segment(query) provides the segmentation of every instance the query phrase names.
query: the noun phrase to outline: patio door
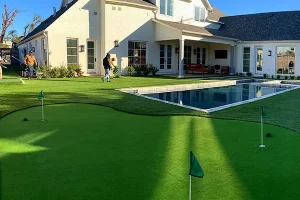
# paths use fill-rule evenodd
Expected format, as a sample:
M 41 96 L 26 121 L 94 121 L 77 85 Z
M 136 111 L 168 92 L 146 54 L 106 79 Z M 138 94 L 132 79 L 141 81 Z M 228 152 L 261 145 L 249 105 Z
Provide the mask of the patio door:
M 90 74 L 95 74 L 96 72 L 96 53 L 95 42 L 94 40 L 90 40 L 88 41 L 87 42 L 87 73 Z
M 160 45 L 160 70 L 164 72 L 171 72 L 172 70 L 172 45 Z
M 192 47 L 190 46 L 184 46 L 184 65 L 189 64 L 191 64 L 192 56 Z
M 263 72 L 263 47 L 256 47 L 255 50 L 256 67 L 255 70 L 256 74 L 262 74 Z

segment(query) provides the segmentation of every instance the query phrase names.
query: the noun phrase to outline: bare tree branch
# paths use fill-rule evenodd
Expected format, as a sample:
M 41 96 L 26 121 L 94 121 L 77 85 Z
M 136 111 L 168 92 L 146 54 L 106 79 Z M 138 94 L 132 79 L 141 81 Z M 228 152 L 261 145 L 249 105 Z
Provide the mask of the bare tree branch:
M 0 43 L 3 43 L 4 38 L 6 34 L 8 27 L 10 27 L 13 23 L 16 17 L 20 12 L 18 9 L 15 9 L 11 11 L 10 12 L 6 4 L 4 4 L 4 12 L 2 14 L 2 26 L 0 36 Z

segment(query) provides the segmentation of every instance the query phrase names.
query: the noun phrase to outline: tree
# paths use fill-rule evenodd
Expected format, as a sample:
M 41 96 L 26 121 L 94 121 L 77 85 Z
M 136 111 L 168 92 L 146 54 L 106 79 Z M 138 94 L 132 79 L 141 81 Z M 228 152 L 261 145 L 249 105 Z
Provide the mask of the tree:
M 24 29 L 24 38 L 27 35 L 37 27 L 43 20 L 40 16 L 41 15 L 35 14 L 32 21 L 25 26 Z
M 11 11 L 10 12 L 6 4 L 4 4 L 4 13 L 2 15 L 2 26 L 0 36 L 0 43 L 3 43 L 4 38 L 6 34 L 8 27 L 11 26 L 15 19 L 17 15 L 20 11 L 17 9 L 15 9 Z
M 11 41 L 15 43 L 19 43 L 21 39 L 21 37 L 19 37 L 17 32 L 16 30 L 12 30 L 8 32 L 6 38 L 5 36 L 5 40 Z

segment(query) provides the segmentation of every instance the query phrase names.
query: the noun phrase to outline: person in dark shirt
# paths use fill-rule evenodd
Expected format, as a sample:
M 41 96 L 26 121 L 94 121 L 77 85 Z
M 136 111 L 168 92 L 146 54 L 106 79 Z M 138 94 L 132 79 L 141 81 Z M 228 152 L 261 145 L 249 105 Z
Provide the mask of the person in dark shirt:
M 110 61 L 110 55 L 108 52 L 106 56 L 103 60 L 103 64 L 105 71 L 105 75 L 102 79 L 103 84 L 106 78 L 107 82 L 110 82 L 110 71 L 113 67 Z

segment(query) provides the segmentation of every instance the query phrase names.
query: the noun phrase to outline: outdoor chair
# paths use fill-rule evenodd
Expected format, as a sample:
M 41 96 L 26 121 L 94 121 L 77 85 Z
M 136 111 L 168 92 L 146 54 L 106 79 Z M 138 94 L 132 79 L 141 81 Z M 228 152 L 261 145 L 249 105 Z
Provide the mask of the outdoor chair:
M 213 74 L 221 74 L 221 66 L 219 65 L 215 65 L 214 67 L 215 73 Z

